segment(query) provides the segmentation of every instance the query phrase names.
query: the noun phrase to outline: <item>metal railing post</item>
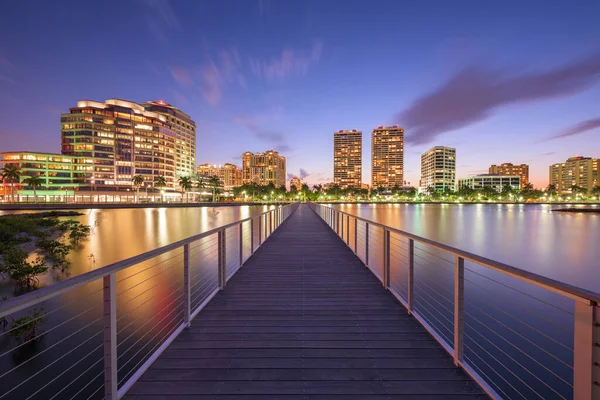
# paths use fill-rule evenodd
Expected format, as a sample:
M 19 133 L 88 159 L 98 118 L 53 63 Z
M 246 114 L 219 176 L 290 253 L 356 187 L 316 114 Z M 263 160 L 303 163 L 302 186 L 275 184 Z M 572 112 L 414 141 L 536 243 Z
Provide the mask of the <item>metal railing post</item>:
M 220 230 L 218 233 L 218 266 L 219 286 L 222 291 L 226 284 L 226 239 L 225 230 Z
M 358 220 L 356 217 L 354 220 L 354 242 L 355 246 L 354 250 L 355 254 L 358 254 L 358 232 L 357 234 L 358 228 Z
M 365 235 L 365 263 L 368 268 L 369 258 L 369 224 L 367 223 L 365 223 L 366 230 Z
M 596 336 L 596 342 L 594 339 L 594 330 L 599 330 L 600 327 L 595 326 L 598 322 L 595 318 L 595 306 L 589 301 L 584 302 L 574 301 L 574 349 L 573 372 L 573 400 L 589 400 L 593 399 L 593 391 L 599 387 L 594 388 L 594 368 L 599 369 L 599 364 L 594 365 L 594 351 L 597 351 L 599 345 Z
M 407 280 L 407 297 L 408 313 L 412 314 L 414 303 L 414 240 L 409 238 L 408 245 L 408 250 L 409 252 L 408 257 Z
M 349 241 L 350 235 L 349 231 L 350 223 L 350 217 L 351 216 L 347 215 L 346 222 L 346 242 L 349 246 L 350 242 Z
M 257 217 L 258 221 L 258 245 L 260 246 L 262 243 L 262 215 L 261 215 Z
M 251 219 L 250 222 L 250 253 L 253 254 L 254 252 L 254 219 Z
M 117 349 L 117 321 L 116 298 L 116 273 L 112 273 L 103 277 L 103 298 L 104 310 L 103 314 L 104 332 L 104 398 L 110 400 L 118 400 Z
M 458 366 L 463 359 L 464 349 L 463 351 L 464 337 L 464 258 L 455 255 L 454 293 L 454 364 Z
M 383 229 L 383 239 L 384 255 L 383 278 L 383 285 L 385 289 L 389 289 L 390 275 L 390 258 L 391 254 L 390 247 L 390 231 Z
M 184 322 L 188 328 L 191 323 L 191 302 L 190 289 L 191 285 L 190 278 L 190 250 L 189 244 L 185 244 L 184 247 L 184 303 Z
M 239 236 L 240 238 L 239 243 L 239 260 L 240 268 L 243 264 L 243 223 L 240 223 L 239 232 Z

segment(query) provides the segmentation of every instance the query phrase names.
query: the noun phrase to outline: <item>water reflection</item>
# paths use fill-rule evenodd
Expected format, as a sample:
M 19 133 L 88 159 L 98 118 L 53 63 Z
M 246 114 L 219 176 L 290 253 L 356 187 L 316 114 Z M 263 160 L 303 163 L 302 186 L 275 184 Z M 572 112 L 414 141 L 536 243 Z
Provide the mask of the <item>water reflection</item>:
M 585 213 L 569 213 L 549 212 L 549 205 L 522 205 L 408 204 L 396 206 L 373 204 L 365 205 L 348 204 L 337 206 L 348 212 L 378 222 L 510 265 L 593 291 L 600 291 L 600 275 L 598 271 L 598 260 L 600 256 L 600 215 Z

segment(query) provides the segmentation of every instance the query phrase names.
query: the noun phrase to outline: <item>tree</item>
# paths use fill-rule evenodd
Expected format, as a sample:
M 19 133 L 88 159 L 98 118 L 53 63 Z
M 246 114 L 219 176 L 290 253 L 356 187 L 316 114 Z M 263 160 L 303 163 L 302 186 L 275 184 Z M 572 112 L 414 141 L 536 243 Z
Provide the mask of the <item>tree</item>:
M 20 168 L 15 164 L 6 164 L 0 171 L 0 175 L 5 183 L 7 182 L 11 183 L 11 201 L 15 202 L 14 201 L 14 182 L 19 183 L 21 172 Z
M 24 179 L 24 183 L 28 186 L 32 188 L 34 192 L 34 202 L 37 202 L 37 194 L 36 189 L 41 186 L 44 182 L 44 181 L 41 177 L 37 176 L 31 176 Z
M 215 202 L 216 202 L 216 196 L 218 191 L 221 184 L 221 182 L 217 176 L 213 176 L 209 179 L 208 183 L 209 185 L 212 189 L 213 194 L 213 198 L 212 201 Z
M 587 189 L 584 188 L 577 185 L 572 185 L 570 188 L 572 194 L 577 195 L 577 194 L 586 195 L 587 193 Z
M 37 276 L 46 273 L 48 269 L 42 257 L 38 256 L 34 261 L 29 262 L 29 253 L 17 246 L 10 248 L 3 253 L 3 264 L 0 265 L 0 272 L 16 282 L 19 286 L 24 288 L 33 286 L 39 282 Z
M 139 191 L 140 187 L 144 184 L 144 180 L 143 176 L 139 175 L 135 175 L 132 180 L 133 185 L 136 187 L 136 198 L 135 200 L 137 203 L 139 195 Z
M 551 196 L 555 196 L 557 193 L 557 188 L 555 184 L 549 184 L 546 189 L 546 192 Z
M 437 197 L 438 193 L 435 187 L 433 186 L 428 186 L 426 190 L 428 196 L 433 199 Z
M 523 184 L 523 190 L 526 191 L 532 191 L 534 188 L 533 184 L 531 182 L 527 182 L 524 186 Z
M 596 186 L 594 186 L 591 191 L 591 194 L 595 196 L 600 196 L 600 186 L 598 185 Z
M 160 190 L 161 192 L 161 202 L 163 202 L 162 187 L 163 189 L 166 185 L 166 180 L 164 176 L 160 175 L 159 175 L 154 178 L 154 186 Z
M 193 185 L 192 184 L 191 178 L 186 176 L 183 176 L 179 178 L 178 183 L 179 185 L 182 189 L 182 200 L 183 202 L 183 198 L 187 191 L 191 190 Z M 186 198 L 186 201 L 190 200 Z

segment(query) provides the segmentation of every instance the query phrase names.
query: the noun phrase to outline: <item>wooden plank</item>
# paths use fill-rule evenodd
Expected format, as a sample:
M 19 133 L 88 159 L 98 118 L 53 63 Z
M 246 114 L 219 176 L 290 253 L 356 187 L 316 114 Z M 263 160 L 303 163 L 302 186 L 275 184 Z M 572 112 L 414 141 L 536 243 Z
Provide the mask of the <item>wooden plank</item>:
M 303 205 L 273 233 L 207 306 L 192 322 L 191 327 L 181 334 L 132 388 L 126 398 L 135 399 L 185 398 L 254 399 L 328 399 L 388 399 L 400 395 L 404 399 L 487 399 L 480 389 L 426 331 L 395 299 L 367 269 L 345 244 L 308 206 Z

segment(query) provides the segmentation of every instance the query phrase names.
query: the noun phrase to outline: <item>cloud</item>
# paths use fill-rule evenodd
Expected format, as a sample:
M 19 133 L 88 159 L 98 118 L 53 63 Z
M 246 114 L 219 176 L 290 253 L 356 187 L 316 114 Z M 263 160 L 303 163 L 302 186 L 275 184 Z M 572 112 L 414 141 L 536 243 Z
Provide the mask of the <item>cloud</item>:
M 168 31 L 176 29 L 181 29 L 181 24 L 175 13 L 171 4 L 170 0 L 141 0 L 141 3 L 146 6 L 147 12 L 144 18 L 150 30 L 157 39 L 164 42 L 167 38 Z
M 281 54 L 273 57 L 266 61 L 262 61 L 255 59 L 250 59 L 249 64 L 251 72 L 255 75 L 263 78 L 268 81 L 281 81 L 293 76 L 302 76 L 306 75 L 311 67 L 318 63 L 321 58 L 324 45 L 322 41 L 319 40 L 315 42 L 310 51 L 306 52 L 298 51 L 290 49 L 284 49 Z
M 240 116 L 234 117 L 234 121 L 239 125 L 244 127 L 250 131 L 256 138 L 265 142 L 275 150 L 281 153 L 290 151 L 291 149 L 283 132 L 276 130 L 266 128 L 263 126 L 264 120 L 268 117 L 256 116 Z M 271 116 L 267 118 L 276 118 L 276 116 Z
M 304 179 L 305 178 L 310 175 L 307 171 L 301 168 L 300 168 L 299 172 L 300 178 Z
M 585 120 L 556 135 L 551 137 L 550 139 L 556 139 L 568 137 L 578 135 L 596 129 L 600 128 L 600 118 L 595 118 L 593 119 Z
M 18 81 L 8 76 L 4 75 L 0 75 L 0 83 L 5 82 L 3 83 L 8 83 L 12 85 L 17 85 L 19 84 Z
M 258 7 L 260 16 L 263 17 L 269 14 L 270 12 L 270 1 L 268 0 L 258 0 Z
M 241 61 L 239 54 L 236 49 L 230 51 L 222 50 L 219 52 L 217 57 L 211 58 L 202 66 L 189 68 L 179 65 L 174 65 L 167 67 L 174 81 L 183 89 L 190 91 L 199 92 L 207 102 L 214 105 L 218 104 L 222 100 L 223 94 L 223 89 L 226 84 L 236 84 L 243 88 L 247 88 L 247 83 L 245 78 L 240 71 Z
M 548 152 L 540 154 L 542 156 L 547 156 L 556 154 L 556 152 Z
M 409 107 L 396 115 L 396 119 L 406 128 L 407 134 L 406 141 L 415 144 L 424 144 L 432 141 L 441 134 L 468 126 L 488 118 L 501 107 L 513 104 L 563 97 L 586 90 L 600 79 L 600 54 L 596 54 L 550 70 L 517 74 L 515 71 L 492 69 L 481 66 L 470 66 L 460 71 L 432 92 L 418 99 Z
M 294 174 L 292 173 L 287 173 L 287 178 L 288 180 L 291 179 L 298 177 Z

